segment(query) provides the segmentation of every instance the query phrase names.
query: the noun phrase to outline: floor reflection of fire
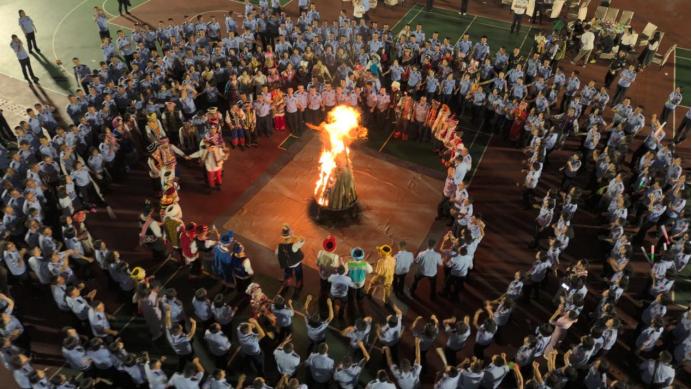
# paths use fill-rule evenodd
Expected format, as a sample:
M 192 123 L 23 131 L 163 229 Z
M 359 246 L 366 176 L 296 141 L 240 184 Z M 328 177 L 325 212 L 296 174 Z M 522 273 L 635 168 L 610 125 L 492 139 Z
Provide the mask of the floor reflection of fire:
M 340 105 L 331 110 L 328 114 L 326 121 L 317 126 L 310 126 L 315 130 L 320 131 L 323 145 L 319 163 L 319 175 L 315 185 L 314 198 L 319 208 L 332 211 L 339 211 L 351 209 L 357 204 L 357 194 L 352 169 L 350 145 L 353 141 L 367 138 L 367 129 L 360 125 L 360 113 L 352 107 Z

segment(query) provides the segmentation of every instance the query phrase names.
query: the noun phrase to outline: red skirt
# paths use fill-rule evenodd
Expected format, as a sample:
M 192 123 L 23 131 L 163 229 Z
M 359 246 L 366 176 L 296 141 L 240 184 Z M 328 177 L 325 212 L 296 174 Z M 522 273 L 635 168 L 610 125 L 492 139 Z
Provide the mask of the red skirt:
M 511 128 L 510 129 L 509 137 L 511 141 L 517 141 L 520 139 L 522 130 L 524 126 L 524 121 L 514 120 L 514 121 Z
M 285 115 L 283 114 L 279 114 L 281 115 L 276 115 L 273 117 L 274 125 L 274 129 L 277 131 L 285 131 L 287 127 L 286 124 Z

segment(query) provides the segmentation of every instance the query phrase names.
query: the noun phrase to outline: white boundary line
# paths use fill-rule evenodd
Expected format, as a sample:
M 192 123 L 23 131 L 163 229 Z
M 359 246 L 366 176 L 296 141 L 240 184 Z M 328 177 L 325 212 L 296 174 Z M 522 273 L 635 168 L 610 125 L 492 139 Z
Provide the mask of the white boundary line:
M 406 19 L 406 18 L 417 5 L 418 4 L 413 4 L 415 5 L 410 8 L 409 8 L 405 14 L 391 27 L 391 31 L 393 32 L 396 28 L 402 21 Z
M 53 93 L 66 97 L 68 96 L 68 93 L 52 89 L 53 88 L 46 87 L 40 84 L 39 83 L 40 88 Z M 13 75 L 0 71 L 0 75 L 2 75 L 20 82 L 26 82 L 25 80 L 21 79 L 18 78 Z
M 53 56 L 55 59 L 59 58 L 56 51 L 55 46 L 56 37 L 62 25 L 68 17 L 74 13 L 78 9 L 90 0 L 83 0 L 76 5 L 61 18 L 56 26 L 53 31 L 52 36 L 51 45 Z
M 476 168 L 473 171 L 471 178 L 470 178 L 467 186 L 470 187 L 473 180 L 476 174 L 479 169 L 484 156 L 494 136 L 494 132 L 493 134 L 492 132 L 485 146 L 483 151 L 476 164 Z M 470 146 L 469 148 L 469 153 L 470 151 Z

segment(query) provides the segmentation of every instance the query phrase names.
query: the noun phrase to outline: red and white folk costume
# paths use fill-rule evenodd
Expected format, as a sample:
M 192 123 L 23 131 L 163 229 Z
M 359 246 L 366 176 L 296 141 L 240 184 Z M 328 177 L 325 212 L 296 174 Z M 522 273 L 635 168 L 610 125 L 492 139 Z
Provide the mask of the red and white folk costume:
M 210 188 L 220 190 L 222 182 L 222 177 L 223 163 L 228 157 L 225 144 L 220 132 L 216 126 L 212 126 L 209 132 L 200 143 L 200 149 L 189 157 L 194 158 L 199 158 L 201 163 L 203 163 L 206 171 L 208 184 Z
M 404 93 L 397 103 L 396 114 L 398 122 L 397 129 L 392 136 L 396 139 L 400 138 L 405 141 L 409 139 L 409 129 L 413 120 L 414 108 L 414 100 L 408 93 Z
M 223 116 L 221 112 L 219 112 L 217 107 L 211 107 L 207 109 L 207 114 L 206 112 L 205 117 L 206 121 L 210 127 L 214 126 L 219 127 L 223 121 Z
M 168 137 L 164 137 L 159 140 L 159 146 L 152 152 L 151 156 L 154 169 L 158 170 L 160 177 L 164 177 L 169 171 L 174 177 L 176 169 L 177 161 L 176 155 L 187 158 L 184 152 L 174 145 L 170 144 Z M 149 168 L 152 168 L 151 164 Z
M 199 256 L 199 252 L 196 237 L 197 225 L 194 223 L 189 223 L 186 225 L 179 225 L 178 227 L 180 250 L 184 265 L 188 265 L 197 260 Z

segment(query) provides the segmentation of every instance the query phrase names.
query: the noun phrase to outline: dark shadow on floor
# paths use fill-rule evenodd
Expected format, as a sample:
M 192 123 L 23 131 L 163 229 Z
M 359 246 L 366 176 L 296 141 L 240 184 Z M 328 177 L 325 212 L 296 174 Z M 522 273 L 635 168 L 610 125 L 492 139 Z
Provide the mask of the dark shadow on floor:
M 52 62 L 46 58 L 44 54 L 40 53 L 32 53 L 32 55 L 43 67 L 47 71 L 50 76 L 56 83 L 59 88 L 66 92 L 71 92 L 71 85 L 69 80 L 65 73 L 61 69 L 58 65 Z

